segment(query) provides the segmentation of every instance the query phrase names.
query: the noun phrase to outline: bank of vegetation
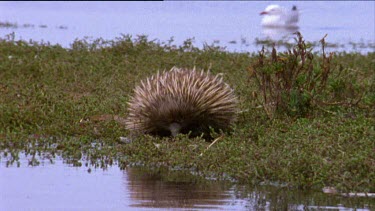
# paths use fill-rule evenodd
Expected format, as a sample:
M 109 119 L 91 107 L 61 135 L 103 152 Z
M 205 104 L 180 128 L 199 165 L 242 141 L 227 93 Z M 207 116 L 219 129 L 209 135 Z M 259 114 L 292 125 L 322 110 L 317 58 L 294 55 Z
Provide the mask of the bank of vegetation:
M 318 189 L 329 186 L 345 192 L 375 192 L 375 56 L 374 52 L 366 54 L 340 52 L 328 53 L 318 46 L 312 47 L 297 34 L 296 41 L 289 51 L 278 52 L 270 46 L 256 53 L 238 53 L 228 52 L 217 46 L 205 45 L 202 49 L 196 48 L 190 39 L 177 47 L 172 41 L 164 43 L 148 40 L 146 36 L 123 36 L 114 40 L 99 39 L 92 42 L 85 40 L 76 40 L 69 49 L 56 45 L 14 40 L 11 36 L 0 41 L 0 160 L 8 165 L 18 166 L 20 153 L 25 153 L 30 165 L 39 165 L 41 157 L 52 162 L 58 155 L 73 166 L 85 166 L 89 169 L 111 165 L 118 165 L 123 168 L 135 165 L 167 168 L 173 170 L 187 170 L 200 176 L 234 180 L 245 184 L 273 184 L 304 189 Z M 240 110 L 237 123 L 229 134 L 212 133 L 213 141 L 209 142 L 200 137 L 190 138 L 186 135 L 166 138 L 153 137 L 148 135 L 133 136 L 124 128 L 123 121 L 127 114 L 127 103 L 134 87 L 143 79 L 159 71 L 168 70 L 174 66 L 210 70 L 213 74 L 223 73 L 224 80 L 233 87 L 239 99 Z

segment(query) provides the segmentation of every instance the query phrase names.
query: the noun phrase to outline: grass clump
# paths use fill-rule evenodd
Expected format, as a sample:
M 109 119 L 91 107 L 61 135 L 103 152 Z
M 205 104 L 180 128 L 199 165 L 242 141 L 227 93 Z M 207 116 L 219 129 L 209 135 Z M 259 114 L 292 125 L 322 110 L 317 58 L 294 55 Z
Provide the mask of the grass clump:
M 309 45 L 305 43 L 301 34 L 297 31 L 296 45 L 284 53 L 278 53 L 273 46 L 271 54 L 267 56 L 264 48 L 259 52 L 258 61 L 249 68 L 250 76 L 257 82 L 258 90 L 252 94 L 259 102 L 270 119 L 276 114 L 285 114 L 294 117 L 305 117 L 310 113 L 312 109 L 325 105 L 330 104 L 353 106 L 357 106 L 365 93 L 362 88 L 356 80 L 355 76 L 351 78 L 347 71 L 344 74 L 344 69 L 341 65 L 337 71 L 332 64 L 334 55 L 333 51 L 327 56 L 325 52 L 325 37 L 320 41 L 322 45 L 322 54 L 318 57 L 312 53 L 313 48 Z
M 173 39 L 165 43 L 148 40 L 147 36 L 132 37 L 125 35 L 113 40 L 77 40 L 67 49 L 57 45 L 13 40 L 11 36 L 0 41 L 0 159 L 5 161 L 8 165 L 17 164 L 18 152 L 24 152 L 30 160 L 29 165 L 38 165 L 37 156 L 43 157 L 51 161 L 57 156 L 61 156 L 69 163 L 75 166 L 91 166 L 104 168 L 109 165 L 131 166 L 138 165 L 188 170 L 204 177 L 227 178 L 249 184 L 270 183 L 305 189 L 332 186 L 344 191 L 359 191 L 374 192 L 375 171 L 374 142 L 375 138 L 374 53 L 366 54 L 337 52 L 332 56 L 312 52 L 307 44 L 298 39 L 297 45 L 287 53 L 265 52 L 258 55 L 247 53 L 230 53 L 217 46 L 207 46 L 203 49 L 195 48 L 192 38 L 180 46 L 173 45 Z M 239 99 L 241 111 L 238 115 L 238 121 L 231 134 L 211 134 L 216 142 L 209 143 L 199 137 L 192 139 L 182 135 L 172 138 L 159 138 L 145 135 L 135 138 L 129 138 L 122 121 L 127 116 L 127 103 L 135 85 L 141 80 L 159 71 L 170 70 L 173 66 L 204 69 L 210 69 L 213 74 L 223 73 L 224 80 L 233 87 Z

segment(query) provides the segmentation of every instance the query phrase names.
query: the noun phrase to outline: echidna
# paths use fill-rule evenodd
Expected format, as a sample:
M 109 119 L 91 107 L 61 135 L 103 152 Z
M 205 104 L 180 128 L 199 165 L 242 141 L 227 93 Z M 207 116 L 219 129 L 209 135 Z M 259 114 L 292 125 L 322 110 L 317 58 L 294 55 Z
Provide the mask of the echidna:
M 225 131 L 233 124 L 236 118 L 237 106 L 237 99 L 233 91 L 228 84 L 224 83 L 220 75 L 213 76 L 209 72 L 192 70 L 173 67 L 170 71 L 159 73 L 147 79 L 134 89 L 135 94 L 130 98 L 128 112 L 128 116 L 125 122 L 127 129 L 135 132 L 152 134 L 162 136 L 175 136 L 179 133 L 187 134 L 188 133 L 193 136 L 198 136 L 203 133 L 205 137 L 209 137 L 210 127 L 216 131 L 222 130 Z

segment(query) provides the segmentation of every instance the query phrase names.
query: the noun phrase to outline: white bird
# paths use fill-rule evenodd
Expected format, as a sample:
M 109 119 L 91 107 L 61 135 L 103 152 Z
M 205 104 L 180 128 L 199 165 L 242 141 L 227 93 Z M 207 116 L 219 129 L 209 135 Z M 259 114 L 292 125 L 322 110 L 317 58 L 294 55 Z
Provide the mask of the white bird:
M 297 25 L 299 18 L 299 13 L 296 6 L 293 6 L 291 10 L 287 10 L 287 9 L 278 5 L 272 5 L 266 6 L 266 9 L 259 14 L 264 16 L 262 20 L 261 25 L 265 27 L 279 27 L 290 28 L 294 28 L 298 27 Z

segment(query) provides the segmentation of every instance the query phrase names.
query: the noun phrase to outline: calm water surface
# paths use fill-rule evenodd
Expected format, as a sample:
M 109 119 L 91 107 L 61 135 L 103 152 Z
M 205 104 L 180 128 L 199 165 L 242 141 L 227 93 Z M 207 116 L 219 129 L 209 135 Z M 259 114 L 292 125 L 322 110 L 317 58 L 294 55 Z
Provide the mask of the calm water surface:
M 370 210 L 375 208 L 375 198 L 349 198 L 341 196 L 326 195 L 320 192 L 293 191 L 275 187 L 248 187 L 232 184 L 228 182 L 208 181 L 204 182 L 192 179 L 192 175 L 185 177 L 180 174 L 177 182 L 157 173 L 152 173 L 141 168 L 129 168 L 121 171 L 117 166 L 110 167 L 106 170 L 94 169 L 89 173 L 89 167 L 72 167 L 66 164 L 60 159 L 56 159 L 54 165 L 43 161 L 40 166 L 33 167 L 28 165 L 28 158 L 22 157 L 20 166 L 5 167 L 5 158 L 0 161 L 0 210 L 119 210 L 240 210 L 317 210 L 321 209 L 348 210 Z
M 195 2 L 191 1 L 153 2 L 102 2 L 0 2 L 0 22 L 18 23 L 19 28 L 0 28 L 0 38 L 14 31 L 16 39 L 42 41 L 54 44 L 58 43 L 65 47 L 69 47 L 72 42 L 77 38 L 81 39 L 87 37 L 94 39 L 101 37 L 105 39 L 114 39 L 122 34 L 139 35 L 148 35 L 151 40 L 156 39 L 162 42 L 174 37 L 175 44 L 179 45 L 188 38 L 195 38 L 195 45 L 201 47 L 204 43 L 211 44 L 215 42 L 231 51 L 257 51 L 262 47 L 254 45 L 255 38 L 271 38 L 276 40 L 289 35 L 292 31 L 281 29 L 265 29 L 260 26 L 261 17 L 259 13 L 264 10 L 267 5 L 276 3 L 290 9 L 295 4 L 300 11 L 299 29 L 307 41 L 319 41 L 324 35 L 328 33 L 327 41 L 331 43 L 339 43 L 346 44 L 350 42 L 374 43 L 375 31 L 375 1 L 359 1 L 316 1 L 310 2 L 300 1 L 296 2 L 290 1 L 271 2 L 263 1 L 221 1 L 215 2 L 201 1 Z M 347 45 L 340 50 L 353 50 L 353 46 Z M 23 27 L 22 24 L 31 24 L 35 27 Z M 374 51 L 374 47 L 363 51 Z

